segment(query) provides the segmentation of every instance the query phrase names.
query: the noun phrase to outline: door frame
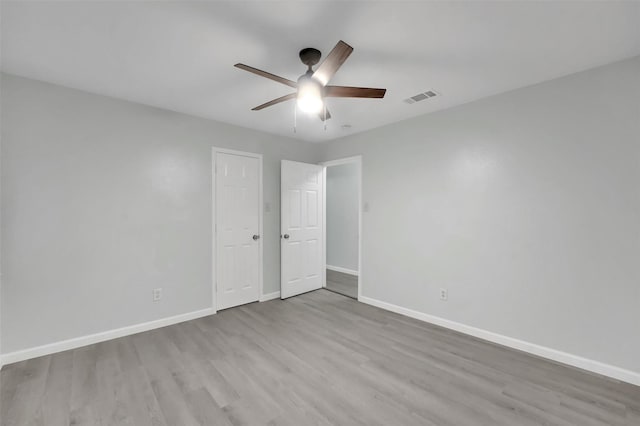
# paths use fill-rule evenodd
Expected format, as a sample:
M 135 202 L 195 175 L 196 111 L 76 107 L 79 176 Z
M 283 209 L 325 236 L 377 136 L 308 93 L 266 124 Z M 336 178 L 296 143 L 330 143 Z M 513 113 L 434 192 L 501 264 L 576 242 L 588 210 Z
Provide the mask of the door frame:
M 212 175 L 212 226 L 211 230 L 212 234 L 212 266 L 211 270 L 212 296 L 212 307 L 215 313 L 218 309 L 217 304 L 217 282 L 216 278 L 217 254 L 216 247 L 217 243 L 216 196 L 216 157 L 218 153 L 242 156 L 258 159 L 259 167 L 258 173 L 259 177 L 259 201 L 258 205 L 259 215 L 259 225 L 258 234 L 260 237 L 258 241 L 259 247 L 259 257 L 258 261 L 259 267 L 258 277 L 259 283 L 259 295 L 258 302 L 263 298 L 263 245 L 264 238 L 263 215 L 263 156 L 260 154 L 217 147 L 212 147 L 211 167 Z
M 362 297 L 363 280 L 362 263 L 362 220 L 363 212 L 362 189 L 362 155 L 358 155 L 319 163 L 320 165 L 324 166 L 323 173 L 324 186 L 323 197 L 323 202 L 324 206 L 323 213 L 323 243 L 324 247 L 323 254 L 323 288 L 326 287 L 326 254 L 327 250 L 326 235 L 326 199 L 327 187 L 326 183 L 327 167 L 355 163 L 358 167 L 357 179 L 358 181 L 358 231 L 358 285 L 357 300 L 360 301 Z

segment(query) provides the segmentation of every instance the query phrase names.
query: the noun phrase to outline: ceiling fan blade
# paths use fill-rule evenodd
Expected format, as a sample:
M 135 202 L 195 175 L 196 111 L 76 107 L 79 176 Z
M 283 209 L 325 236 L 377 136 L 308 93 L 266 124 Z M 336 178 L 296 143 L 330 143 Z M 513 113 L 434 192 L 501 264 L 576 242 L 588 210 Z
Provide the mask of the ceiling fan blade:
M 296 98 L 297 94 L 298 93 L 293 93 L 291 94 L 285 95 L 281 97 L 277 98 L 265 103 L 253 108 L 251 109 L 255 111 L 261 110 L 268 107 L 288 100 Z
M 325 116 L 324 111 L 322 111 L 318 113 L 318 117 L 319 117 L 321 121 L 325 121 Z M 326 118 L 327 120 L 331 118 L 331 115 L 327 108 L 326 113 Z
M 327 97 L 340 97 L 363 98 L 383 98 L 385 95 L 387 89 L 373 88 L 352 87 L 342 86 L 326 86 L 324 90 L 324 95 Z
M 269 79 L 291 87 L 293 88 L 297 88 L 297 83 L 293 81 L 287 79 L 258 69 L 244 64 L 239 63 L 234 65 L 236 67 L 255 74 Z
M 323 86 L 326 86 L 329 81 L 353 51 L 353 47 L 340 40 L 315 71 L 313 77 L 320 81 Z

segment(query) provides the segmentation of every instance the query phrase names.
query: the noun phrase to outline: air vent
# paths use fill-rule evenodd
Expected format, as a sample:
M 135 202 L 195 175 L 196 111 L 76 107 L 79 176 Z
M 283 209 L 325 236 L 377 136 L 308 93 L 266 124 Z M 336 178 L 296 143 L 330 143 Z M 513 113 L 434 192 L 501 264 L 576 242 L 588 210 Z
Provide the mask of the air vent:
M 421 93 L 411 97 L 404 100 L 405 103 L 411 104 L 431 98 L 435 97 L 440 95 L 436 91 L 432 90 L 428 90 L 428 91 Z

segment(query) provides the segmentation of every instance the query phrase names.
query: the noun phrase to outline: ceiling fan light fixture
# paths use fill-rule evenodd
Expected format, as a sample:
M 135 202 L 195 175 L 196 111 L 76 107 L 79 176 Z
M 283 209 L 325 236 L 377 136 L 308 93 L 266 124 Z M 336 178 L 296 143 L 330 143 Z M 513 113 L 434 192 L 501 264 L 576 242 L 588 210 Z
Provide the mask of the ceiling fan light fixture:
M 297 109 L 309 114 L 317 114 L 318 118 L 326 124 L 326 120 L 330 119 L 331 115 L 326 106 L 324 99 L 328 97 L 347 98 L 383 98 L 387 89 L 374 88 L 327 85 L 331 79 L 353 51 L 353 48 L 341 39 L 314 71 L 313 67 L 319 63 L 321 56 L 321 52 L 314 48 L 304 48 L 299 53 L 300 60 L 308 67 L 307 72 L 300 77 L 297 82 L 273 74 L 238 62 L 235 67 L 293 88 L 297 91 L 272 100 L 251 109 L 257 111 L 293 99 L 297 99 L 294 111 L 294 122 Z
M 311 77 L 303 76 L 298 81 L 298 85 L 297 104 L 301 111 L 311 114 L 316 114 L 322 111 L 324 104 L 322 94 L 322 87 L 319 82 L 315 81 Z

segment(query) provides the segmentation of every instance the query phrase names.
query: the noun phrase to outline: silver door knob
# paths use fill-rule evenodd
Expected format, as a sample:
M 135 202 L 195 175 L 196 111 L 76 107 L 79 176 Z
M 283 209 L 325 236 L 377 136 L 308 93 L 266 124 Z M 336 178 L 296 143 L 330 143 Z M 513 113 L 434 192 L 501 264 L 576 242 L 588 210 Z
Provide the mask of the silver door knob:
M 254 241 L 256 241 L 261 237 L 258 235 L 253 235 L 253 237 L 252 237 Z
M 283 238 L 285 239 L 289 239 L 290 238 L 289 234 L 284 234 Z

